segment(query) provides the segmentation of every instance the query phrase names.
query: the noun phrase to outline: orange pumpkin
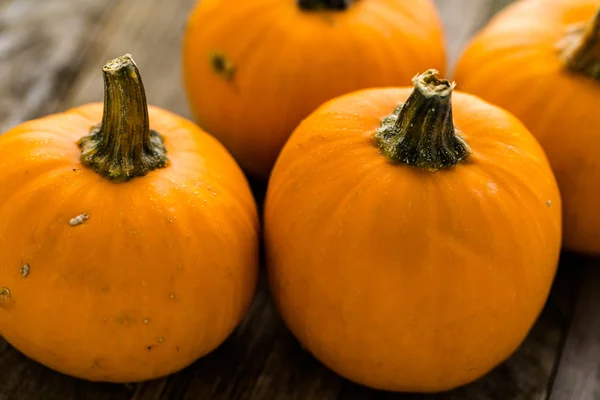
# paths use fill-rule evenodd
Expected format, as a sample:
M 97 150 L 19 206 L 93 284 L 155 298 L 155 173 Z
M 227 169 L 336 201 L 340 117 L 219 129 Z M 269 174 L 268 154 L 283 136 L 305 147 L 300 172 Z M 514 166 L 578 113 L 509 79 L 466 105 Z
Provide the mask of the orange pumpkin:
M 475 97 L 456 92 L 451 105 L 452 84 L 436 78 L 433 70 L 414 79 L 415 88 L 390 88 L 363 90 L 329 101 L 304 120 L 288 141 L 274 168 L 269 185 L 265 208 L 265 225 L 269 278 L 274 298 L 287 325 L 303 345 L 322 362 L 346 378 L 371 387 L 395 391 L 435 392 L 450 389 L 475 380 L 507 358 L 525 338 L 546 300 L 557 267 L 561 238 L 561 201 L 557 185 L 543 150 L 522 124 L 510 114 Z
M 142 82 L 133 60 L 128 55 L 111 61 L 104 67 L 105 103 L 85 106 L 22 124 L 0 136 L 0 236 L 0 334 L 20 351 L 51 368 L 73 376 L 96 381 L 129 382 L 154 378 L 177 371 L 218 346 L 233 330 L 250 304 L 257 277 L 257 210 L 243 173 L 221 144 L 192 123 L 162 109 L 147 106 Z
M 559 184 L 564 205 L 564 248 L 574 251 L 600 255 L 600 219 L 596 199 L 600 189 L 600 137 L 598 133 L 600 121 L 597 105 L 600 100 L 600 0 L 526 0 L 514 4 L 498 15 L 470 44 L 459 61 L 456 74 L 461 90 L 472 93 L 506 109 L 519 118 L 539 140 L 549 159 Z
M 442 71 L 446 67 L 441 23 L 432 0 L 398 1 L 394 0 L 201 0 L 190 17 L 184 39 L 183 60 L 185 84 L 192 111 L 199 124 L 218 138 L 231 152 L 245 170 L 255 177 L 266 178 L 284 143 L 300 121 L 326 100 L 351 91 L 368 87 L 409 84 L 414 74 L 432 66 Z

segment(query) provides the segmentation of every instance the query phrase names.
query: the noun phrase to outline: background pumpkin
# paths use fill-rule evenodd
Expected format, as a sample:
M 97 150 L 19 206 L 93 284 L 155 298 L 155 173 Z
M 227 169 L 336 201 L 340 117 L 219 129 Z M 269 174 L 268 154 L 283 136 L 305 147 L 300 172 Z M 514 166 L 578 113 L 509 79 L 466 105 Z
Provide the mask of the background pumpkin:
M 224 143 L 245 170 L 257 177 L 267 177 L 281 148 L 298 123 L 324 101 L 347 92 L 367 87 L 408 84 L 416 73 L 430 67 L 443 71 L 445 67 L 442 26 L 432 0 L 363 0 L 359 1 L 311 0 L 202 0 L 189 19 L 184 43 L 183 58 L 185 84 L 192 110 L 199 124 Z
M 528 127 L 541 143 L 550 161 L 559 184 L 564 206 L 564 246 L 568 249 L 580 252 L 600 254 L 600 217 L 596 199 L 600 189 L 600 137 L 598 133 L 600 118 L 597 108 L 600 96 L 600 0 L 526 0 L 514 4 L 499 14 L 470 44 L 459 61 L 455 75 L 461 90 L 475 94 L 512 112 Z
M 129 382 L 155 378 L 180 369 L 218 346 L 236 326 L 251 301 L 257 274 L 257 212 L 242 171 L 220 143 L 192 123 L 162 109 L 146 106 L 145 94 L 136 66 L 128 55 L 108 63 L 104 68 L 105 92 L 104 117 L 102 104 L 92 104 L 23 124 L 0 136 L 0 221 L 0 335 L 26 355 L 60 372 L 86 379 L 119 382 Z M 102 120 L 89 136 L 91 126 Z
M 265 227 L 269 278 L 274 298 L 284 320 L 301 343 L 326 365 L 346 378 L 378 389 L 429 392 L 446 390 L 473 381 L 507 358 L 523 340 L 545 302 L 557 267 L 561 238 L 561 202 L 557 185 L 542 149 L 525 127 L 513 116 L 473 96 L 457 92 L 450 107 L 451 84 L 437 79 L 431 71 L 415 79 L 416 89 L 373 89 L 356 92 L 327 102 L 301 123 L 285 146 L 271 174 L 265 209 Z M 457 130 L 453 126 L 452 106 Z

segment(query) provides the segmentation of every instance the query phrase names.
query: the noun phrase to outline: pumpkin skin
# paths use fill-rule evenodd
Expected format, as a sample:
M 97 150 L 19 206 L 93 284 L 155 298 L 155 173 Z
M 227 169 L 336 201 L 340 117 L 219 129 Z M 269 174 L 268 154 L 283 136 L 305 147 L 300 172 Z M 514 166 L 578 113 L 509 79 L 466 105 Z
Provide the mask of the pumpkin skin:
M 437 172 L 390 162 L 373 142 L 373 134 L 397 105 L 405 102 L 411 91 L 408 87 L 362 90 L 328 101 L 301 123 L 283 149 L 270 178 L 265 208 L 265 228 L 269 280 L 274 298 L 286 324 L 306 349 L 324 364 L 345 378 L 373 388 L 393 391 L 434 392 L 448 390 L 477 379 L 508 357 L 524 339 L 546 301 L 556 269 L 561 241 L 561 201 L 557 185 L 543 150 L 522 124 L 510 114 L 475 97 L 456 92 L 453 103 L 455 124 L 473 150 L 465 161 Z
M 0 186 L 0 235 L 0 328 L 0 335 L 26 355 L 59 372 L 92 381 L 133 382 L 164 376 L 185 367 L 221 344 L 239 322 L 250 303 L 257 278 L 258 265 L 256 207 L 243 173 L 222 145 L 191 122 L 162 109 L 149 107 L 150 126 L 163 136 L 169 159 L 167 166 L 123 183 L 114 183 L 81 163 L 77 141 L 103 118 L 103 104 L 90 104 L 66 112 L 27 122 L 0 136 Z M 85 212 L 89 218 L 75 218 Z
M 400 1 L 396 0 L 358 0 L 345 11 L 302 11 L 294 0 L 201 0 L 190 16 L 184 38 L 183 53 L 183 67 L 185 87 L 195 120 L 227 147 L 245 171 L 257 178 L 267 178 L 283 145 L 299 122 L 326 100 L 359 89 L 379 86 L 406 85 L 417 72 L 432 67 L 444 72 L 446 62 L 441 21 L 431 0 Z
M 559 184 L 563 201 L 564 220 L 563 246 L 568 250 L 592 254 L 600 254 L 600 215 L 597 211 L 596 195 L 600 190 L 600 159 L 596 156 L 600 151 L 598 132 L 600 117 L 596 109 L 600 98 L 600 83 L 582 73 L 570 71 L 559 51 L 570 28 L 590 23 L 600 7 L 600 0 L 530 0 L 516 3 L 502 12 L 472 41 L 463 54 L 457 66 L 455 76 L 462 90 L 471 93 L 506 109 L 518 117 L 539 140 L 549 159 Z M 600 48 L 596 48 L 597 60 L 600 66 Z

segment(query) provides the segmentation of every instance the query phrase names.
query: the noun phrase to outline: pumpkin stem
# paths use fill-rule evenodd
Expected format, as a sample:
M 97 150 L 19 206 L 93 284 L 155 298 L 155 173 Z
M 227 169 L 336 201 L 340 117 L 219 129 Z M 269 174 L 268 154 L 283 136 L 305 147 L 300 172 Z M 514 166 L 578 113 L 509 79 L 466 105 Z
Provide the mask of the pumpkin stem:
M 589 22 L 583 25 L 578 25 L 569 30 L 566 36 L 559 42 L 559 47 L 564 61 L 568 69 L 575 72 L 584 74 L 596 80 L 600 80 L 600 11 L 599 9 L 594 18 Z
M 81 150 L 80 160 L 85 165 L 93 169 L 101 175 L 115 182 L 124 182 L 138 176 L 142 176 L 155 169 L 165 167 L 168 161 L 163 140 L 160 134 L 149 129 L 149 121 L 148 110 L 145 92 L 139 71 L 131 55 L 127 54 L 106 63 L 103 68 L 104 84 L 104 109 L 102 122 L 92 128 L 89 135 L 81 138 L 78 143 Z
M 451 95 L 455 85 L 446 80 L 440 80 L 435 76 L 438 72 L 434 70 L 430 70 L 413 78 L 414 90 L 404 104 L 399 105 L 390 116 L 383 118 L 381 126 L 375 134 L 375 138 L 384 156 L 397 163 L 404 163 L 409 165 L 434 171 L 440 169 L 453 166 L 466 158 L 471 152 L 469 147 L 460 134 L 455 128 L 452 116 Z
M 323 10 L 342 11 L 348 9 L 352 3 L 357 0 L 297 0 L 298 7 L 302 10 L 312 11 L 317 10 Z

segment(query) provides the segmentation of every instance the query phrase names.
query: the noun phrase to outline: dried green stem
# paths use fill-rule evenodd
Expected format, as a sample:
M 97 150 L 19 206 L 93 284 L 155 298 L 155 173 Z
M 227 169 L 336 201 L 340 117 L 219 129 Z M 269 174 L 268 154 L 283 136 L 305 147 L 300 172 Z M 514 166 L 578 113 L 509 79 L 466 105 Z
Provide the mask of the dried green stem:
M 149 129 L 149 121 L 148 110 L 144 88 L 138 68 L 131 56 L 128 54 L 108 62 L 103 68 L 103 72 L 105 87 L 104 110 L 102 122 L 93 128 L 90 134 L 80 139 L 79 144 L 82 152 L 80 158 L 83 164 L 93 169 L 98 173 L 114 182 L 124 182 L 138 176 L 142 176 L 155 169 L 164 167 L 167 163 L 166 150 L 161 135 Z
M 594 18 L 588 24 L 573 27 L 561 41 L 559 44 L 561 55 L 568 69 L 574 72 L 584 74 L 596 80 L 600 80 L 600 11 L 599 9 Z
M 413 78 L 414 90 L 405 103 L 398 106 L 391 115 L 382 119 L 382 125 L 376 133 L 375 138 L 383 154 L 392 161 L 430 170 L 436 170 L 453 166 L 466 158 L 470 153 L 470 148 L 456 129 L 453 122 L 451 100 L 451 95 L 455 85 L 446 80 L 441 80 L 436 77 L 437 71 L 430 70 Z
M 342 11 L 348 9 L 353 2 L 358 0 L 297 0 L 298 7 L 303 10 L 311 11 L 316 10 L 329 10 L 336 11 L 334 10 Z

